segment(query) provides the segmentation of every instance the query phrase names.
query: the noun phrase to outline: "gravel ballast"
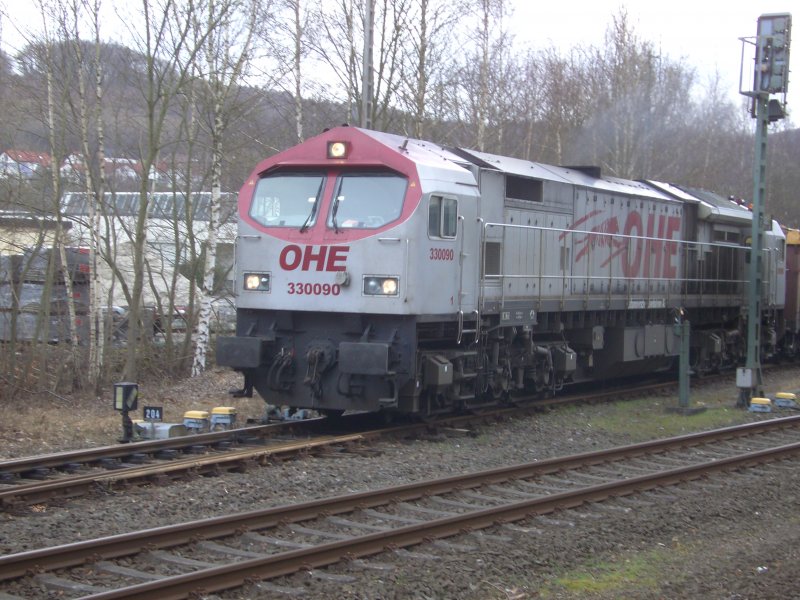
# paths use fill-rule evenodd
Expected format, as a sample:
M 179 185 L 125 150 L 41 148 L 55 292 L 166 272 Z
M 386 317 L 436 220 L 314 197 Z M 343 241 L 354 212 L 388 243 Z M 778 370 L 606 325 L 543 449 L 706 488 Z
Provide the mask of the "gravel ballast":
M 545 516 L 450 538 L 444 543 L 429 543 L 312 573 L 304 572 L 280 580 L 214 595 L 223 598 L 276 598 L 299 594 L 309 598 L 800 598 L 795 578 L 800 551 L 797 510 L 800 499 L 800 473 L 795 463 L 781 463 Z M 54 505 L 39 505 L 0 515 L 0 551 L 4 554 L 228 513 L 249 510 L 604 448 L 655 437 L 635 424 L 664 418 L 664 405 L 675 402 L 670 396 L 646 400 L 554 410 L 518 420 L 482 426 L 474 436 L 452 435 L 380 442 L 367 455 L 347 454 L 334 458 L 304 458 L 248 471 L 155 486 L 108 491 Z M 729 414 L 731 423 L 786 414 L 757 415 L 732 408 L 735 389 L 730 382 L 703 393 L 710 410 Z M 800 379 L 796 369 L 766 381 L 776 391 L 790 389 Z M 609 412 L 631 422 L 631 428 L 608 427 Z M 689 430 L 695 417 L 671 417 Z

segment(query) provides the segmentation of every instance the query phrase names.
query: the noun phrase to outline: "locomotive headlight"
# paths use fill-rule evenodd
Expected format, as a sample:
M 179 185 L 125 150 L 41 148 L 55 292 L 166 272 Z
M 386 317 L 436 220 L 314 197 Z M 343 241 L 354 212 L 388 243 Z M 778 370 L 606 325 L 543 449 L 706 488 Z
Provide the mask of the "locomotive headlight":
M 398 296 L 398 277 L 371 276 L 364 277 L 363 294 L 371 296 Z
M 270 275 L 267 273 L 244 273 L 244 289 L 248 291 L 270 291 Z
M 347 158 L 348 150 L 348 144 L 345 142 L 328 142 L 327 147 L 327 157 L 330 159 L 342 159 Z
M 384 295 L 396 295 L 398 290 L 398 283 L 396 279 L 392 278 L 388 278 L 383 280 L 381 288 Z

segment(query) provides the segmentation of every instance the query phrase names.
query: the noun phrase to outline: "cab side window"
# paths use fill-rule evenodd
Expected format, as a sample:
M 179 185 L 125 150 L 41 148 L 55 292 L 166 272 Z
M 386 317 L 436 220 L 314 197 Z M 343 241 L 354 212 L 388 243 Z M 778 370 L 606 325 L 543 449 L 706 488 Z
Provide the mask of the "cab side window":
M 430 200 L 428 232 L 430 237 L 452 239 L 456 237 L 457 233 L 457 200 L 452 198 L 446 198 L 439 196 L 431 196 Z

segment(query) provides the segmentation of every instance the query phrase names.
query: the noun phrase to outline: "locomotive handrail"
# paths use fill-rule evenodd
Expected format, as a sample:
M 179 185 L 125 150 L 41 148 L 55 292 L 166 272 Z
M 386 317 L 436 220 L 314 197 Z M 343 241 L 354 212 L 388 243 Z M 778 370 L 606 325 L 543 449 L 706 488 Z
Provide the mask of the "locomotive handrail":
M 599 290 L 610 299 L 623 293 L 630 300 L 649 300 L 656 291 L 666 294 L 668 300 L 678 291 L 681 299 L 691 295 L 702 298 L 709 293 L 716 296 L 733 291 L 743 295 L 748 279 L 735 277 L 736 261 L 749 249 L 745 246 L 714 242 L 701 242 L 658 237 L 507 223 L 483 222 L 481 244 L 480 306 L 485 309 L 487 283 L 501 282 L 499 302 L 504 305 L 509 288 L 502 282 L 525 279 L 535 279 L 538 289 L 537 298 L 542 301 L 545 281 L 556 279 L 563 281 L 561 294 L 562 303 L 566 293 L 566 284 L 571 282 L 573 294 L 577 293 L 576 282 L 584 281 L 582 290 L 587 300 L 592 294 L 590 282 L 603 280 L 609 288 Z M 591 275 L 588 267 L 586 274 L 574 274 L 575 260 L 573 244 L 562 241 L 560 245 L 573 255 L 565 254 L 564 264 L 556 274 L 547 273 L 542 262 L 546 246 L 544 235 L 540 235 L 537 246 L 539 255 L 532 263 L 523 261 L 528 271 L 519 273 L 506 272 L 507 263 L 506 256 L 509 230 L 550 233 L 565 239 L 569 236 L 585 236 L 586 265 L 590 267 L 599 247 L 608 249 L 608 258 L 602 266 L 608 266 L 608 273 Z M 673 277 L 649 273 L 651 262 L 645 266 L 645 275 L 639 276 L 616 274 L 613 259 L 632 247 L 647 253 L 647 261 L 655 261 L 655 266 L 661 265 L 667 251 L 673 248 L 678 260 L 678 273 Z M 489 228 L 500 228 L 502 232 L 498 273 L 486 274 L 486 250 Z M 690 273 L 696 269 L 705 269 L 707 276 L 691 277 Z M 696 246 L 700 247 L 694 254 L 696 264 L 692 265 L 690 261 L 693 253 L 686 250 Z M 613 283 L 623 281 L 625 285 L 614 294 Z M 634 289 L 633 285 L 638 279 L 644 283 L 644 289 Z M 663 252 L 660 257 L 654 258 L 653 252 Z M 726 255 L 726 250 L 742 253 Z M 728 277 L 722 278 L 723 271 L 727 271 Z M 708 258 L 713 261 L 709 267 Z
M 475 316 L 475 320 L 476 324 L 474 329 L 464 329 L 464 314 L 463 310 L 457 310 L 457 318 L 458 328 L 456 344 L 460 346 L 462 339 L 463 333 L 474 333 L 476 340 L 480 337 L 481 331 L 481 322 L 480 324 L 481 315 L 480 311 L 476 309 L 471 312 L 470 314 Z
M 510 230 L 510 228 L 503 228 L 503 235 L 501 247 L 501 253 L 500 271 L 503 272 L 503 262 L 502 258 L 504 258 L 506 249 L 508 246 L 507 242 L 508 240 L 508 233 Z M 501 284 L 502 296 L 502 304 L 505 305 L 506 301 L 506 292 L 507 286 Z
M 405 254 L 405 273 L 409 273 L 410 266 L 410 242 L 409 238 L 406 238 L 406 242 L 404 250 Z M 407 282 L 404 286 L 404 300 L 408 301 L 410 287 Z
M 457 215 L 457 225 L 460 225 L 461 230 L 459 256 L 459 277 L 457 294 L 458 296 L 458 306 L 459 312 L 462 312 L 462 303 L 464 295 L 463 289 L 464 269 L 464 246 L 466 234 L 464 226 L 464 215 Z M 458 343 L 460 344 L 462 330 L 460 325 L 459 330 Z
M 483 312 L 484 308 L 485 292 L 485 271 L 486 267 L 485 262 L 486 259 L 485 246 L 486 237 L 485 232 L 485 220 L 479 217 L 475 220 L 478 224 L 479 235 L 478 252 L 478 264 L 479 272 L 477 277 L 478 287 L 478 300 L 477 304 L 479 312 Z

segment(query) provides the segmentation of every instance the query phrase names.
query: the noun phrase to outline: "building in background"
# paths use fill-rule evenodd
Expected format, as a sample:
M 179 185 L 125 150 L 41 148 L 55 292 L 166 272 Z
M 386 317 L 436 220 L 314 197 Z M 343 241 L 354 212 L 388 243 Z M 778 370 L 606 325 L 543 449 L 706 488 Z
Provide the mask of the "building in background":
M 168 192 L 158 192 L 150 195 L 146 233 L 145 258 L 148 270 L 144 295 L 145 305 L 167 304 L 171 293 L 177 306 L 188 304 L 191 278 L 202 279 L 204 254 L 202 248 L 208 234 L 211 193 L 199 192 L 192 194 L 188 202 L 184 195 Z M 116 277 L 133 282 L 133 233 L 140 203 L 139 193 L 107 193 L 98 210 L 100 214 L 100 247 L 98 253 L 100 279 L 104 298 L 109 298 L 112 305 L 126 305 L 126 301 Z M 232 271 L 236 233 L 236 195 L 223 193 L 217 235 L 217 276 L 214 289 L 217 298 L 229 297 L 233 290 Z M 70 232 L 71 245 L 86 247 L 91 245 L 90 208 L 87 195 L 83 193 L 66 193 L 63 198 L 62 209 L 64 216 L 72 225 Z M 191 215 L 191 233 L 187 215 Z
M 0 178 L 15 178 L 30 179 L 41 175 L 50 167 L 51 161 L 49 154 L 23 150 L 9 149 L 0 154 Z

